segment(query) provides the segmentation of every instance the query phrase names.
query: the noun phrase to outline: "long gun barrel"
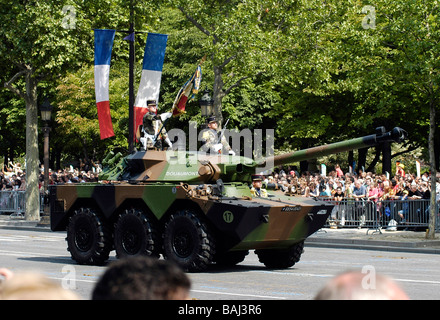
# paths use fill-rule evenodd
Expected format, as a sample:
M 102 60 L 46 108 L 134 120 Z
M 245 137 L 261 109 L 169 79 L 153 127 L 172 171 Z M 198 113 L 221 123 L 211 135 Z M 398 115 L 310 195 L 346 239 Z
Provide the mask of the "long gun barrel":
M 396 127 L 387 133 L 384 127 L 378 127 L 375 134 L 334 143 L 310 148 L 268 158 L 265 161 L 262 165 L 270 164 L 271 165 L 276 166 L 310 159 L 328 155 L 367 147 L 374 146 L 380 143 L 387 142 L 403 142 L 407 137 L 407 132 L 399 127 Z

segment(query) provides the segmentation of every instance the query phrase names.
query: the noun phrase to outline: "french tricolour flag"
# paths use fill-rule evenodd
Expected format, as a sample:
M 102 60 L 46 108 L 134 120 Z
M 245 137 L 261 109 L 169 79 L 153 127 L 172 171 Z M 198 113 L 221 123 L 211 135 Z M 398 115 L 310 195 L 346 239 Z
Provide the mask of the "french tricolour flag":
M 114 136 L 110 112 L 109 97 L 109 82 L 110 64 L 112 48 L 115 35 L 115 30 L 106 30 L 94 29 L 95 41 L 95 74 L 94 72 L 95 79 L 95 89 L 96 101 L 100 131 L 101 140 L 107 138 Z
M 143 66 L 140 83 L 137 94 L 134 107 L 135 119 L 135 131 L 142 122 L 143 117 L 148 110 L 147 107 L 147 100 L 154 100 L 158 101 L 160 88 L 163 65 L 168 36 L 164 34 L 148 33 L 147 40 L 144 53 Z

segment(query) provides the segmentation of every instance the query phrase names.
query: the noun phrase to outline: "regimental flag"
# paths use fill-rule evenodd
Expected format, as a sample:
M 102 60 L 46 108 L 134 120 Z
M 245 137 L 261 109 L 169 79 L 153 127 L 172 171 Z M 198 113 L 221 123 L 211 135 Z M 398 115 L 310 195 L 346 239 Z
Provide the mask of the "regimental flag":
M 173 116 L 178 116 L 185 112 L 186 105 L 187 101 L 193 99 L 196 93 L 197 94 L 200 87 L 202 76 L 201 66 L 206 59 L 206 56 L 204 56 L 198 65 L 195 72 L 191 77 L 182 87 L 179 91 L 176 97 L 172 108 L 172 112 Z M 190 98 L 191 92 L 192 94 Z
M 142 124 L 143 117 L 148 110 L 147 105 L 147 100 L 154 100 L 158 101 L 161 82 L 162 71 L 168 35 L 153 33 L 148 33 L 146 44 L 144 52 L 143 67 L 140 84 L 138 90 L 134 106 L 135 122 L 134 130 L 137 130 L 138 126 Z
M 109 82 L 110 64 L 112 48 L 115 35 L 115 30 L 106 30 L 94 29 L 95 43 L 95 64 L 94 68 L 95 86 L 95 92 L 101 140 L 107 138 L 114 136 L 110 112 L 109 97 Z

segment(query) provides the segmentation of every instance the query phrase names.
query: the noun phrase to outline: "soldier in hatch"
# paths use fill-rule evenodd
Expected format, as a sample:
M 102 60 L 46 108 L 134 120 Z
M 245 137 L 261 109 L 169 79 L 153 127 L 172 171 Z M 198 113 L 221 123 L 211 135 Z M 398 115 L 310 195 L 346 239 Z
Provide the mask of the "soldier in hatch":
M 266 189 L 262 188 L 262 183 L 263 177 L 260 175 L 253 175 L 252 177 L 252 181 L 253 185 L 251 189 L 251 194 L 255 197 L 268 197 L 268 193 L 267 193 Z
M 143 126 L 142 130 L 144 134 L 144 137 L 141 137 L 140 140 L 145 150 L 150 149 L 156 148 L 161 150 L 164 142 L 165 143 L 164 147 L 172 148 L 172 144 L 163 125 L 163 121 L 164 121 L 172 116 L 172 113 L 170 112 L 157 115 L 157 105 L 156 100 L 148 100 L 147 103 L 148 112 L 144 115 L 143 120 Z
M 231 148 L 226 139 L 224 135 L 221 136 L 221 142 L 220 139 L 220 133 L 218 130 L 218 124 L 216 120 L 215 116 L 207 117 L 207 125 L 208 129 L 205 130 L 202 135 L 202 143 L 201 150 L 207 153 L 216 154 L 222 154 L 223 150 L 227 151 L 229 155 L 235 155 L 235 152 Z

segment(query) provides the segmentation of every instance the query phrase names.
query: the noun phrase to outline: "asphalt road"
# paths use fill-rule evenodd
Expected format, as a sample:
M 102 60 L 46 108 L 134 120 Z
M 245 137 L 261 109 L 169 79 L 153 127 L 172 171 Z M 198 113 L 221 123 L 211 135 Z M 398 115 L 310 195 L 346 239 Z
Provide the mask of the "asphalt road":
M 329 279 L 348 269 L 367 270 L 387 275 L 396 280 L 412 299 L 440 299 L 440 256 L 432 254 L 379 251 L 306 247 L 300 262 L 292 268 L 285 270 L 269 270 L 259 263 L 257 257 L 251 252 L 242 263 L 233 268 L 226 269 L 213 266 L 206 273 L 188 274 L 192 282 L 191 297 L 195 299 L 210 300 L 310 300 Z M 95 283 L 107 267 L 77 265 L 66 251 L 65 232 L 31 231 L 16 229 L 0 229 L 0 267 L 6 267 L 14 271 L 36 270 L 57 281 L 76 292 L 84 299 L 89 299 Z M 110 261 L 116 259 L 112 254 Z

